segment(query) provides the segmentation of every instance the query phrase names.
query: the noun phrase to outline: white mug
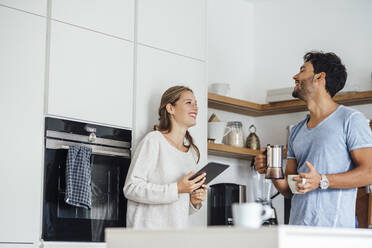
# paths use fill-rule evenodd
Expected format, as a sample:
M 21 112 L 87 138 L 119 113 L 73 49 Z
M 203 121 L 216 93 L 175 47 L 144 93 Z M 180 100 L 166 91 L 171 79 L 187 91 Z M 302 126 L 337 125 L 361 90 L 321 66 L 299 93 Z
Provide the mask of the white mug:
M 271 207 L 267 205 L 263 205 L 259 203 L 253 202 L 249 202 L 251 203 L 241 203 L 243 204 L 234 203 L 232 206 L 233 219 L 234 225 L 247 228 L 255 229 L 260 227 L 264 221 L 268 219 L 272 216 L 273 212 L 272 208 Z
M 293 181 L 294 176 L 295 177 L 299 177 L 299 175 L 297 174 L 293 175 L 288 175 L 287 179 L 289 187 L 293 194 L 304 194 L 300 192 L 297 189 L 297 181 Z M 306 182 L 306 178 L 302 178 L 302 182 L 300 183 L 305 184 Z
M 214 143 L 222 144 L 222 140 L 224 136 L 225 136 L 229 133 L 231 129 L 228 127 L 226 127 L 226 123 L 224 122 L 208 122 L 208 139 L 213 139 L 215 140 Z

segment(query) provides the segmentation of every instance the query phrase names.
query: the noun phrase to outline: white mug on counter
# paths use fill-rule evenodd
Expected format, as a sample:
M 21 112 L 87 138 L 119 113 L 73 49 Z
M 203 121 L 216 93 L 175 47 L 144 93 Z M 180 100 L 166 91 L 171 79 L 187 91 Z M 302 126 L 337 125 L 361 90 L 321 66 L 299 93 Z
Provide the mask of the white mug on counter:
M 297 174 L 293 174 L 295 175 L 288 175 L 287 179 L 289 187 L 293 194 L 304 194 L 300 192 L 297 189 L 297 181 L 293 181 L 293 178 L 296 177 L 301 177 Z M 306 182 L 306 178 L 302 178 L 302 182 L 300 183 L 305 184 Z
M 259 203 L 253 202 L 249 202 L 251 203 L 235 203 L 232 205 L 233 221 L 235 226 L 243 227 L 248 228 L 255 229 L 260 227 L 264 221 L 268 219 L 272 216 L 273 212 L 272 208 L 271 207 L 267 205 L 263 205 Z
M 222 144 L 223 137 L 227 135 L 230 131 L 230 130 L 231 129 L 226 127 L 226 122 L 208 122 L 208 139 L 214 139 L 214 143 L 221 144 Z

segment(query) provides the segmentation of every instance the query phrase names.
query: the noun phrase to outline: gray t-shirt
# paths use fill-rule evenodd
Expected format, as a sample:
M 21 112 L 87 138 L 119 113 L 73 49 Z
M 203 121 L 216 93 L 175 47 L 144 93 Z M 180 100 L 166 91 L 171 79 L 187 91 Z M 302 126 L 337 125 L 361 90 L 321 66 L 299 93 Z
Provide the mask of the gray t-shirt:
M 352 170 L 355 166 L 350 155 L 351 151 L 362 148 L 372 147 L 372 134 L 368 124 L 368 120 L 360 112 L 344 106 L 340 105 L 334 112 L 312 129 L 307 128 L 307 123 L 310 116 L 293 127 L 291 131 L 288 146 L 287 159 L 291 158 L 296 160 L 298 165 L 297 170 L 298 173 L 307 173 L 308 169 L 305 163 L 307 161 L 313 164 L 318 173 L 323 174 L 336 174 Z M 357 188 L 350 189 L 331 189 L 323 190 L 319 189 L 303 194 L 294 194 L 291 201 L 290 224 L 297 225 L 339 227 L 347 227 L 351 228 L 355 227 L 355 209 Z

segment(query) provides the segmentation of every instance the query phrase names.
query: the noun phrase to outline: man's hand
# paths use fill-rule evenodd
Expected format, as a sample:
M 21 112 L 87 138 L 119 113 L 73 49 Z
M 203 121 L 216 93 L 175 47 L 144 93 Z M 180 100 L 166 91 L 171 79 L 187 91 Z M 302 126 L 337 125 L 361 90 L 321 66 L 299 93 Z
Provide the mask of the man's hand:
M 261 174 L 262 174 L 266 173 L 267 167 L 267 156 L 263 154 L 266 150 L 266 147 L 265 147 L 261 149 L 262 154 L 257 155 L 254 160 L 254 164 L 256 171 L 257 171 Z
M 306 165 L 308 168 L 308 173 L 300 173 L 300 176 L 298 177 L 293 178 L 294 181 L 297 181 L 297 190 L 301 193 L 305 193 L 318 189 L 321 180 L 321 176 L 310 162 L 306 161 Z M 305 184 L 302 184 L 302 179 L 305 178 L 306 180 Z

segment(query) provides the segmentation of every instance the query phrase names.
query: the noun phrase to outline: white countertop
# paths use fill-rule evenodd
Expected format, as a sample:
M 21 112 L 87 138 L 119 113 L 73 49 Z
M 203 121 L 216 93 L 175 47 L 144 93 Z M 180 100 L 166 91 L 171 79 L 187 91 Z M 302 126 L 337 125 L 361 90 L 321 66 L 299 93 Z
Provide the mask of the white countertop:
M 255 230 L 249 229 L 230 227 L 197 228 L 187 229 L 147 230 L 137 230 L 121 228 L 112 228 L 106 229 L 106 238 L 107 248 L 120 248 L 124 247 L 137 248 L 187 248 L 191 247 L 195 248 L 199 247 L 208 248 L 237 248 L 241 247 L 268 248 L 320 248 L 324 247 L 329 248 L 365 248 L 372 247 L 372 229 L 353 229 L 331 228 L 309 227 L 284 225 L 275 227 L 263 227 Z

